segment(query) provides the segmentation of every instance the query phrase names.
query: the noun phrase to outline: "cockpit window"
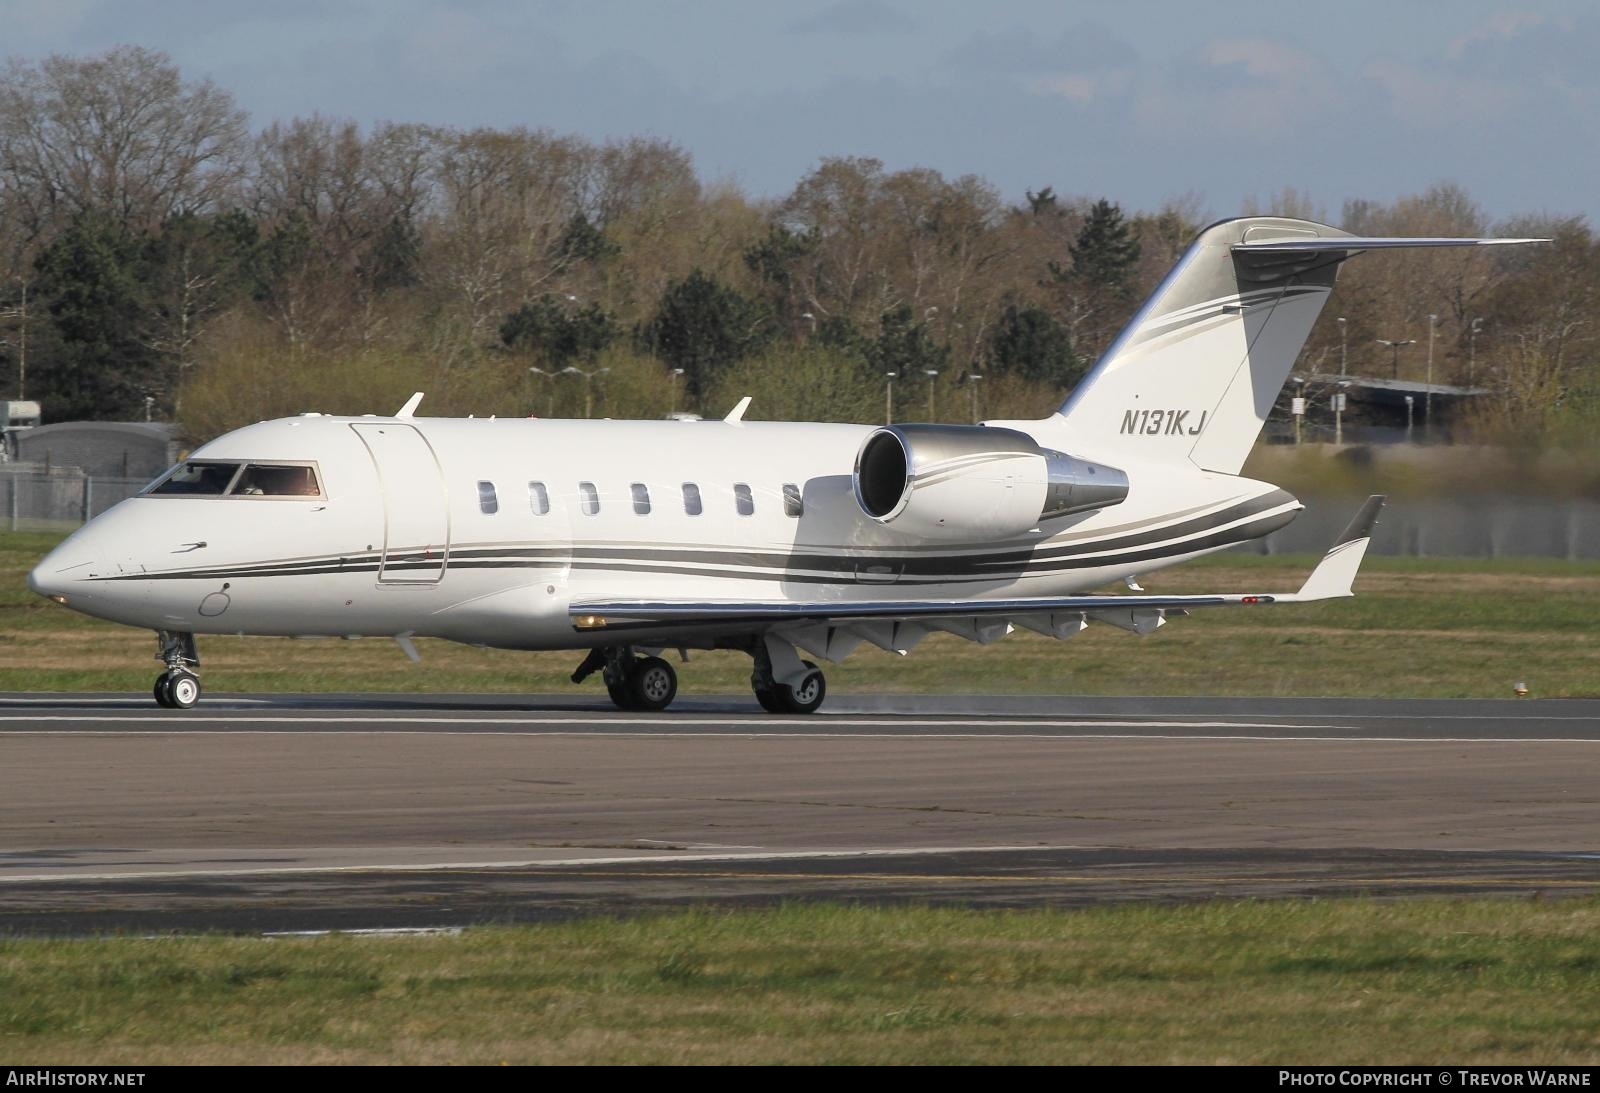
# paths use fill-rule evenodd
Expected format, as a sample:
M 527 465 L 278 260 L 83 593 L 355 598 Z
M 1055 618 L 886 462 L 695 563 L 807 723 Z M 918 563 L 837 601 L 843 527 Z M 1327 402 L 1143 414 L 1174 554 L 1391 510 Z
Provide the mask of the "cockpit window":
M 200 462 L 188 462 L 179 465 L 148 491 L 153 495 L 222 496 L 240 468 L 238 463 Z
M 148 495 L 163 496 L 218 497 L 289 497 L 316 498 L 322 495 L 316 468 L 309 464 L 249 463 L 210 461 L 189 461 L 176 467 L 146 491 Z
M 314 497 L 321 495 L 315 468 L 309 466 L 297 465 L 247 464 L 244 470 L 232 487 L 231 494 L 246 496 L 281 496 Z

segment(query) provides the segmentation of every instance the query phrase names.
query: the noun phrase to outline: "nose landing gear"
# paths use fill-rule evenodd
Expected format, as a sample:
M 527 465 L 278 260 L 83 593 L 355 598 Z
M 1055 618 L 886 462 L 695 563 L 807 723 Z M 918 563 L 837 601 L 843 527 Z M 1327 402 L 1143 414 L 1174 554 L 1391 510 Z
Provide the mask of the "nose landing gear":
M 164 708 L 189 709 L 196 705 L 203 693 L 198 675 L 192 670 L 200 665 L 193 634 L 158 631 L 159 651 L 156 657 L 167 665 L 167 670 L 155 679 L 153 695 L 157 703 Z

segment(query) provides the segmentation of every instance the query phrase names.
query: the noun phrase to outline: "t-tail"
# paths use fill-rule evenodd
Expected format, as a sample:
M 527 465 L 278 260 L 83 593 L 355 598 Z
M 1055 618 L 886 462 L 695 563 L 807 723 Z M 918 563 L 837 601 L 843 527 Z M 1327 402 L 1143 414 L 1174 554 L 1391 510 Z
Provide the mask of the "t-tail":
M 1202 470 L 1237 475 L 1255 442 L 1333 286 L 1341 263 L 1361 251 L 1406 247 L 1475 246 L 1542 241 L 1519 239 L 1358 237 L 1324 224 L 1278 217 L 1248 217 L 1219 222 L 1204 230 L 1054 416 L 1033 426 L 1041 440 L 1116 465 L 1138 462 L 1189 463 Z

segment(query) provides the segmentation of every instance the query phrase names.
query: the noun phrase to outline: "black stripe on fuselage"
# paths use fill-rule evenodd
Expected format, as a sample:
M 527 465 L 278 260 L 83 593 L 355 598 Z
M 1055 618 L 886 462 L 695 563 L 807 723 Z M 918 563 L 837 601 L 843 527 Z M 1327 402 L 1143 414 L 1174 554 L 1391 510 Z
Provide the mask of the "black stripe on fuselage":
M 1006 547 L 981 553 L 940 554 L 879 552 L 849 555 L 820 553 L 676 548 L 655 543 L 630 546 L 462 547 L 449 550 L 444 560 L 433 552 L 414 550 L 390 554 L 386 561 L 371 553 L 148 573 L 127 573 L 94 578 L 103 581 L 172 580 L 225 580 L 252 577 L 424 571 L 441 569 L 544 568 L 651 573 L 815 583 L 903 584 L 964 583 L 999 580 L 1142 562 L 1256 538 L 1288 523 L 1293 512 L 1274 512 L 1240 525 L 1236 522 L 1293 503 L 1293 498 L 1282 491 L 1157 529 L 1041 549 Z

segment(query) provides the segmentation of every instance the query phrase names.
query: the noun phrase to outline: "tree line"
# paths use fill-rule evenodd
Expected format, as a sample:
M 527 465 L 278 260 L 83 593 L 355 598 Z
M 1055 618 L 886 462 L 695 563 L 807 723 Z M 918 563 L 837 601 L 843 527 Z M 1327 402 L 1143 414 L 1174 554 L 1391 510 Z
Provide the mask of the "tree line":
M 0 75 L 0 392 L 41 399 L 48 419 L 172 417 L 196 440 L 260 418 L 306 410 L 387 413 L 413 389 L 427 389 L 433 413 L 658 416 L 675 409 L 721 413 L 744 393 L 757 396 L 752 416 L 847 420 L 1037 416 L 1055 407 L 1202 227 L 1201 200 L 1188 194 L 1150 212 L 1127 212 L 1109 197 L 1063 197 L 1049 184 L 1010 203 L 986 180 L 920 168 L 892 171 L 873 158 L 826 158 L 780 199 L 758 199 L 698 176 L 689 155 L 670 141 L 639 137 L 597 142 L 536 128 L 478 129 L 387 123 L 367 128 L 319 114 L 253 128 L 230 94 L 210 81 L 187 79 L 164 54 L 123 46 L 98 56 L 11 61 Z M 1493 391 L 1481 428 L 1533 439 L 1586 434 L 1600 328 L 1600 247 L 1584 218 L 1538 214 L 1493 223 L 1459 186 L 1444 185 L 1390 203 L 1350 200 L 1331 221 L 1360 234 L 1551 235 L 1554 245 L 1502 253 L 1418 252 L 1350 264 L 1299 365 L 1305 370 L 1466 382 Z M 1289 189 L 1246 210 L 1331 219 Z

